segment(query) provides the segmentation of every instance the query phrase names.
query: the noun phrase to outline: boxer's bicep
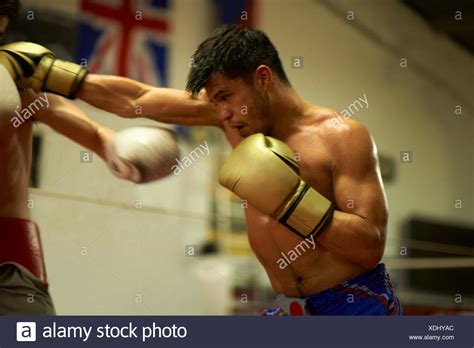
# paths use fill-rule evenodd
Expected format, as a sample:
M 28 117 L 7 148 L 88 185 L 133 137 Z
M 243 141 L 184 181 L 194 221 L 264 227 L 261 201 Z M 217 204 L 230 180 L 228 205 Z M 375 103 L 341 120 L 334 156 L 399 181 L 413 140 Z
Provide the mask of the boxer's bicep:
M 383 256 L 386 238 L 387 208 L 381 180 L 378 173 L 375 147 L 367 129 L 359 123 L 352 121 L 346 121 L 339 129 L 328 129 L 326 142 L 329 143 L 333 160 L 332 167 L 332 188 L 336 209 L 332 220 L 327 230 L 318 237 L 319 243 L 328 250 L 336 255 L 342 256 L 365 269 L 372 269 L 378 264 Z
M 383 189 L 376 176 L 370 173 L 366 173 L 364 178 L 357 177 L 350 173 L 341 173 L 337 175 L 334 181 L 334 191 L 336 203 L 339 210 L 349 214 L 357 215 L 375 226 L 380 231 L 384 231 L 387 219 L 387 206 Z
M 333 188 L 337 207 L 341 211 L 359 216 L 374 226 L 380 233 L 385 234 L 387 219 L 387 204 L 379 169 L 378 164 L 377 153 L 375 145 L 367 129 L 359 124 L 350 126 L 344 137 L 341 137 L 341 149 L 337 155 L 337 162 L 334 170 L 333 179 Z

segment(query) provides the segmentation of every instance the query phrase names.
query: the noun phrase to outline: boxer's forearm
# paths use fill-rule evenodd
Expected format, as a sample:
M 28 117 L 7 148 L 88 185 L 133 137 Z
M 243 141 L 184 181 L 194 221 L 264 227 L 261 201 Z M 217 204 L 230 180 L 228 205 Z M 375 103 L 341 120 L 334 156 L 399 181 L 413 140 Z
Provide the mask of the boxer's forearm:
M 221 126 L 213 105 L 202 99 L 192 99 L 186 91 L 164 88 L 157 88 L 126 78 L 114 76 L 89 74 L 78 92 L 77 97 L 96 107 L 126 118 L 145 117 L 164 123 L 188 125 L 193 126 L 198 125 Z
M 46 124 L 54 130 L 72 140 L 82 146 L 94 152 L 102 158 L 105 156 L 105 146 L 111 139 L 116 132 L 98 124 L 93 121 L 78 107 L 59 96 L 48 94 L 49 108 L 42 109 L 34 115 L 35 119 Z
M 133 80 L 116 76 L 89 74 L 86 78 L 79 90 L 76 97 L 83 100 L 96 107 L 123 117 L 132 118 L 137 116 L 134 109 L 134 101 L 146 92 L 149 88 L 148 86 Z
M 371 269 L 378 264 L 383 255 L 385 242 L 385 234 L 371 222 L 357 215 L 347 213 L 335 210 L 333 218 L 329 226 L 317 237 L 317 242 L 332 253 L 343 257 L 354 263 L 359 265 L 367 269 Z

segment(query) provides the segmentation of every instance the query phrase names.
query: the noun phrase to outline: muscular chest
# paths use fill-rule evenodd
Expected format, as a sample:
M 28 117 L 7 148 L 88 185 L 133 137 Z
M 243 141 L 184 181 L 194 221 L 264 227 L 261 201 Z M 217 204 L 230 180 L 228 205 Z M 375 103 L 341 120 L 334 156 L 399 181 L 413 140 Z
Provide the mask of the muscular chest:
M 291 147 L 294 152 L 299 165 L 300 177 L 313 188 L 322 194 L 327 198 L 334 202 L 334 196 L 332 187 L 333 161 L 328 151 L 323 144 L 318 144 L 318 142 L 313 139 L 308 139 L 308 137 L 301 136 L 300 137 L 291 138 L 286 141 L 287 145 Z

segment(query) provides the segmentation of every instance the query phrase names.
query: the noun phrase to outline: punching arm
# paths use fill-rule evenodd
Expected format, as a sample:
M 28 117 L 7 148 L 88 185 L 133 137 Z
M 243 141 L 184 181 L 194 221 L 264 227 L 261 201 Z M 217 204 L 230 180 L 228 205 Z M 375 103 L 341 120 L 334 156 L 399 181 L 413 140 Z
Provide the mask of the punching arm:
M 221 127 L 221 122 L 218 117 L 214 106 L 206 100 L 204 92 L 197 98 L 192 98 L 190 94 L 183 90 L 153 87 L 128 78 L 113 76 L 89 74 L 78 92 L 77 97 L 96 107 L 126 118 L 146 117 L 159 122 L 192 126 L 214 126 Z

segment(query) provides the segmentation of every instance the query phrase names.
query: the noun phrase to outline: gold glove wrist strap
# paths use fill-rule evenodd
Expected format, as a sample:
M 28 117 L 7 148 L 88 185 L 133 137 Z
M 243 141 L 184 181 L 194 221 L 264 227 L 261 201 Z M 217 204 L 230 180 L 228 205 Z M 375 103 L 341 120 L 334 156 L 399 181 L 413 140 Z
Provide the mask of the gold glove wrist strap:
M 66 97 L 72 99 L 74 99 L 77 92 L 84 80 L 87 74 L 87 70 L 80 65 L 70 62 L 59 60 L 52 57 L 44 57 L 33 76 L 34 82 L 42 81 L 43 83 L 41 90 L 48 92 L 52 92 Z
M 283 225 L 303 238 L 307 238 L 313 234 L 315 238 L 324 230 L 332 219 L 334 211 L 332 203 L 302 180 L 300 180 L 292 199 L 287 202 L 281 210 L 275 214 L 274 218 Z

